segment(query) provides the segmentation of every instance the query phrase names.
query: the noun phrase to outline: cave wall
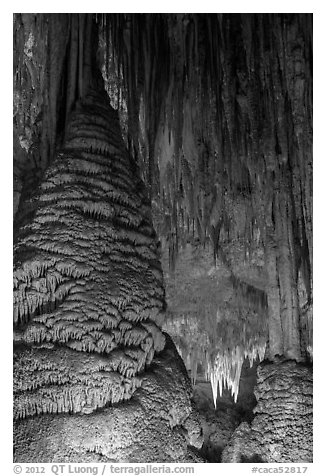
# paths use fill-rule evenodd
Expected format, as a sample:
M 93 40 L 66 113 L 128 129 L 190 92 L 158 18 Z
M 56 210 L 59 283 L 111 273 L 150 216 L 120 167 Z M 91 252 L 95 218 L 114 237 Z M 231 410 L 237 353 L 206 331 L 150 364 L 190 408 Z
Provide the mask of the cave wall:
M 312 302 L 312 14 L 14 14 L 14 72 L 15 202 L 22 192 L 25 198 L 39 181 L 46 167 L 52 161 L 54 149 L 64 140 L 69 111 L 83 92 L 96 63 L 100 67 L 108 93 L 119 113 L 126 144 L 138 165 L 152 201 L 152 210 L 159 236 L 168 242 L 170 266 L 174 266 L 180 247 L 188 241 L 211 244 L 214 256 L 224 257 L 227 247 L 233 247 L 231 255 L 241 243 L 245 261 L 250 261 L 257 248 L 263 250 L 265 270 L 268 275 L 269 356 L 283 355 L 298 360 L 310 359 L 306 347 L 311 348 Z
M 301 362 L 312 360 L 312 14 L 14 14 L 14 202 L 17 275 L 15 279 L 15 322 L 17 326 L 18 362 L 21 350 L 32 367 L 41 364 L 42 356 L 52 352 L 51 339 L 63 341 L 77 335 L 77 350 L 98 349 L 88 334 L 102 330 L 92 328 L 80 342 L 84 331 L 57 320 L 52 306 L 61 305 L 71 284 L 72 288 L 89 273 L 79 261 L 79 254 L 88 259 L 86 241 L 82 238 L 77 248 L 64 253 L 64 259 L 53 258 L 55 276 L 45 280 L 43 274 L 47 267 L 39 267 L 32 256 L 41 262 L 49 254 L 62 253 L 62 246 L 52 242 L 51 229 L 43 233 L 44 220 L 50 222 L 59 210 L 52 203 L 58 195 L 71 200 L 72 211 L 64 211 L 62 216 L 81 212 L 88 217 L 78 218 L 76 233 L 87 223 L 110 212 L 103 200 L 95 196 L 98 184 L 94 177 L 87 177 L 88 187 L 83 181 L 84 168 L 78 179 L 79 192 L 74 189 L 57 152 L 72 140 L 66 155 L 66 164 L 75 157 L 73 150 L 84 146 L 79 137 L 71 138 L 69 127 L 71 112 L 91 83 L 106 90 L 117 111 L 114 121 L 120 120 L 119 147 L 127 147 L 131 165 L 136 163 L 145 186 L 143 193 L 148 213 L 152 213 L 158 235 L 166 245 L 169 267 L 174 270 L 181 248 L 187 245 L 210 248 L 213 261 L 227 267 L 234 294 L 254 298 L 267 312 L 268 333 L 266 357 L 277 362 L 278 356 Z M 38 403 L 41 393 L 46 411 L 54 407 L 52 397 L 25 387 L 40 394 L 32 404 L 19 394 L 18 414 L 43 413 L 43 406 Z M 134 220 L 131 210 L 137 202 L 126 193 L 121 204 L 121 225 Z M 50 347 L 31 354 L 20 343 L 35 344 L 38 339 Z M 86 163 L 86 175 L 102 175 L 104 164 Z M 248 277 L 259 261 L 263 279 L 258 285 Z M 97 149 L 97 137 L 87 137 L 95 148 L 82 152 L 101 156 L 106 147 Z M 153 346 L 157 350 L 163 348 L 164 336 L 158 328 Z M 138 329 L 131 339 L 146 339 L 148 330 Z M 113 339 L 117 342 L 130 331 L 127 324 Z M 100 272 L 95 280 L 100 289 L 105 283 Z M 161 283 L 158 287 L 160 307 L 164 299 Z M 60 398 L 60 408 L 70 408 L 66 402 Z M 62 242 L 71 239 L 63 229 Z M 90 405 L 75 402 L 79 410 Z M 118 367 L 126 357 L 118 354 Z M 42 194 L 33 194 L 41 183 Z M 42 312 L 51 316 L 42 323 Z M 89 295 L 97 301 L 91 285 Z M 148 349 L 149 363 L 155 355 Z M 72 269 L 78 274 L 70 281 Z M 51 299 L 44 298 L 51 288 Z M 60 361 L 54 374 L 59 375 Z M 146 359 L 138 361 L 141 369 Z M 137 298 L 132 304 L 138 310 Z M 264 451 L 265 458 L 274 458 Z M 99 403 L 94 392 L 95 406 Z M 134 227 L 141 222 L 135 218 Z

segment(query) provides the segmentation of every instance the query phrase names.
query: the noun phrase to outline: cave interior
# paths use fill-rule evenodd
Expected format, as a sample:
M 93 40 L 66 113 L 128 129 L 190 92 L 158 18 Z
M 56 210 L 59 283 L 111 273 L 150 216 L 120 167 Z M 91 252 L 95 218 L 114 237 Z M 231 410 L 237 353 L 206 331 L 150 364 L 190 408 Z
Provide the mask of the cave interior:
M 14 143 L 13 181 L 14 203 L 14 327 L 15 457 L 17 461 L 83 461 L 312 462 L 312 436 L 313 290 L 312 177 L 312 14 L 110 13 L 15 13 L 13 17 Z M 139 407 L 160 413 L 160 401 L 176 398 L 175 410 L 164 407 L 173 436 L 163 453 L 158 443 L 147 446 L 120 430 L 113 437 L 104 429 L 82 441 L 75 427 L 88 428 L 101 418 L 126 419 L 131 434 Z M 147 424 L 149 439 L 161 441 L 166 428 L 157 422 Z M 175 434 L 179 425 L 186 427 L 187 439 Z M 40 431 L 40 440 L 31 444 L 34 430 Z M 61 443 L 54 443 L 54 434 L 63 436 Z M 170 369 L 177 383 L 171 382 L 166 369 Z M 44 434 L 51 431 L 48 444 Z

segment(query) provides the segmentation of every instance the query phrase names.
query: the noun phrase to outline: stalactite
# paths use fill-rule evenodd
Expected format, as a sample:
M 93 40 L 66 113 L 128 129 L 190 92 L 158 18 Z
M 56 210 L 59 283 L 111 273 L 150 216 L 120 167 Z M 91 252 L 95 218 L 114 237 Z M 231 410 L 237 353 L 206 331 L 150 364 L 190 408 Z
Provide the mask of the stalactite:
M 191 350 L 187 349 L 181 344 L 177 345 L 178 350 L 190 372 L 193 384 L 196 385 L 198 364 L 201 364 L 206 379 L 211 382 L 214 406 L 216 406 L 217 395 L 222 396 L 224 390 L 229 389 L 235 402 L 237 402 L 242 366 L 245 359 L 248 358 L 251 367 L 255 360 L 263 361 L 265 357 L 266 345 L 266 337 L 262 336 L 261 338 L 250 338 L 244 345 L 233 342 L 229 348 L 225 345 L 221 345 L 221 341 L 213 347 L 212 344 L 206 344 L 205 350 L 200 347 Z M 214 355 L 214 357 L 209 357 L 209 355 Z
M 237 402 L 242 366 L 245 358 L 248 358 L 250 362 L 250 366 L 252 366 L 254 360 L 259 359 L 260 362 L 265 358 L 265 344 L 261 344 L 257 346 L 253 345 L 247 349 L 243 349 L 237 345 L 229 354 L 218 355 L 215 360 L 212 366 L 208 365 L 207 373 L 211 382 L 214 405 L 215 407 L 218 393 L 222 396 L 223 388 L 227 388 L 230 390 L 235 402 Z

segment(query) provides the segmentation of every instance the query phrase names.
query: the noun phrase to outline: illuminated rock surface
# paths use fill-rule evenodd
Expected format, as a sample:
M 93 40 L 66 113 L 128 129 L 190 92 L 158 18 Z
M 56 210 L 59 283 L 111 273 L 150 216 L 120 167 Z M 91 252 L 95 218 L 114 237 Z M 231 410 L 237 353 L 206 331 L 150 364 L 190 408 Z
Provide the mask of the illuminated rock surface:
M 269 463 L 277 463 L 282 462 L 286 463 L 313 462 L 312 450 L 313 436 L 312 401 L 313 390 L 312 385 L 312 368 L 300 365 L 292 361 L 283 361 L 276 363 L 263 363 L 258 368 L 257 386 L 255 392 L 258 404 L 254 410 L 255 416 L 251 424 L 244 423 L 240 425 L 233 435 L 230 442 L 223 452 L 222 462 L 240 462 L 259 461 Z
M 89 462 L 93 461 L 136 462 L 203 462 L 188 446 L 200 448 L 203 440 L 198 418 L 192 407 L 192 388 L 183 363 L 176 353 L 173 345 L 167 336 L 168 343 L 164 351 L 154 358 L 151 367 L 143 376 L 142 385 L 128 402 L 104 408 L 86 416 L 81 414 L 71 415 L 46 415 L 20 421 L 15 431 L 15 461 L 24 462 Z
M 69 460 L 64 435 L 79 448 L 81 439 L 86 438 L 85 451 L 94 451 L 106 444 L 104 454 L 118 461 L 128 459 L 147 460 L 151 450 L 141 450 L 141 438 L 150 439 L 156 459 L 160 447 L 162 460 L 184 460 L 187 451 L 186 436 L 190 431 L 189 445 L 201 445 L 194 433 L 199 432 L 199 426 L 187 420 L 191 412 L 191 386 L 182 362 L 178 357 L 174 345 L 151 365 L 154 355 L 164 350 L 166 339 L 159 326 L 164 305 L 162 272 L 158 258 L 157 240 L 151 222 L 150 208 L 141 183 L 124 147 L 117 116 L 104 96 L 87 96 L 72 118 L 65 146 L 47 172 L 39 189 L 27 205 L 21 217 L 15 245 L 14 296 L 14 357 L 14 416 L 16 421 L 16 461 L 40 461 L 41 446 L 45 445 L 42 460 L 52 457 L 51 461 Z M 133 398 L 133 402 L 121 409 L 109 406 Z M 98 425 L 111 435 L 103 440 Z M 32 438 L 38 438 L 35 445 L 27 443 Z M 40 434 L 47 435 L 44 442 Z

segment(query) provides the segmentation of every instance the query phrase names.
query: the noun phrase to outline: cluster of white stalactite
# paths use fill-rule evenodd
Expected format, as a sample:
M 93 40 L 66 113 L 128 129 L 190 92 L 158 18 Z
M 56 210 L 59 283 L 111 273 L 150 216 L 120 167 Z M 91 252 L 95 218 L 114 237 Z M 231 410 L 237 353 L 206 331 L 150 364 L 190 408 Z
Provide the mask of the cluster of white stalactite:
M 237 402 L 239 391 L 239 387 L 242 368 L 244 360 L 248 358 L 251 368 L 255 360 L 263 361 L 266 348 L 266 343 L 264 339 L 258 340 L 252 339 L 246 346 L 238 345 L 228 350 L 224 350 L 216 351 L 214 359 L 208 358 L 209 350 L 203 353 L 201 349 L 193 350 L 188 354 L 179 346 L 177 346 L 178 351 L 184 360 L 186 367 L 190 372 L 193 385 L 196 385 L 198 374 L 198 365 L 200 362 L 203 367 L 204 373 L 206 380 L 211 382 L 214 405 L 215 407 L 218 395 L 222 396 L 224 388 L 230 390 L 235 402 Z
M 207 379 L 210 379 L 212 390 L 214 403 L 215 407 L 218 394 L 222 397 L 224 387 L 230 390 L 235 402 L 237 402 L 242 366 L 245 358 L 248 358 L 250 363 L 250 367 L 252 367 L 254 360 L 259 359 L 261 361 L 264 359 L 266 344 L 261 344 L 247 349 L 237 346 L 228 353 L 225 353 L 217 356 L 213 364 L 208 363 L 207 368 Z

